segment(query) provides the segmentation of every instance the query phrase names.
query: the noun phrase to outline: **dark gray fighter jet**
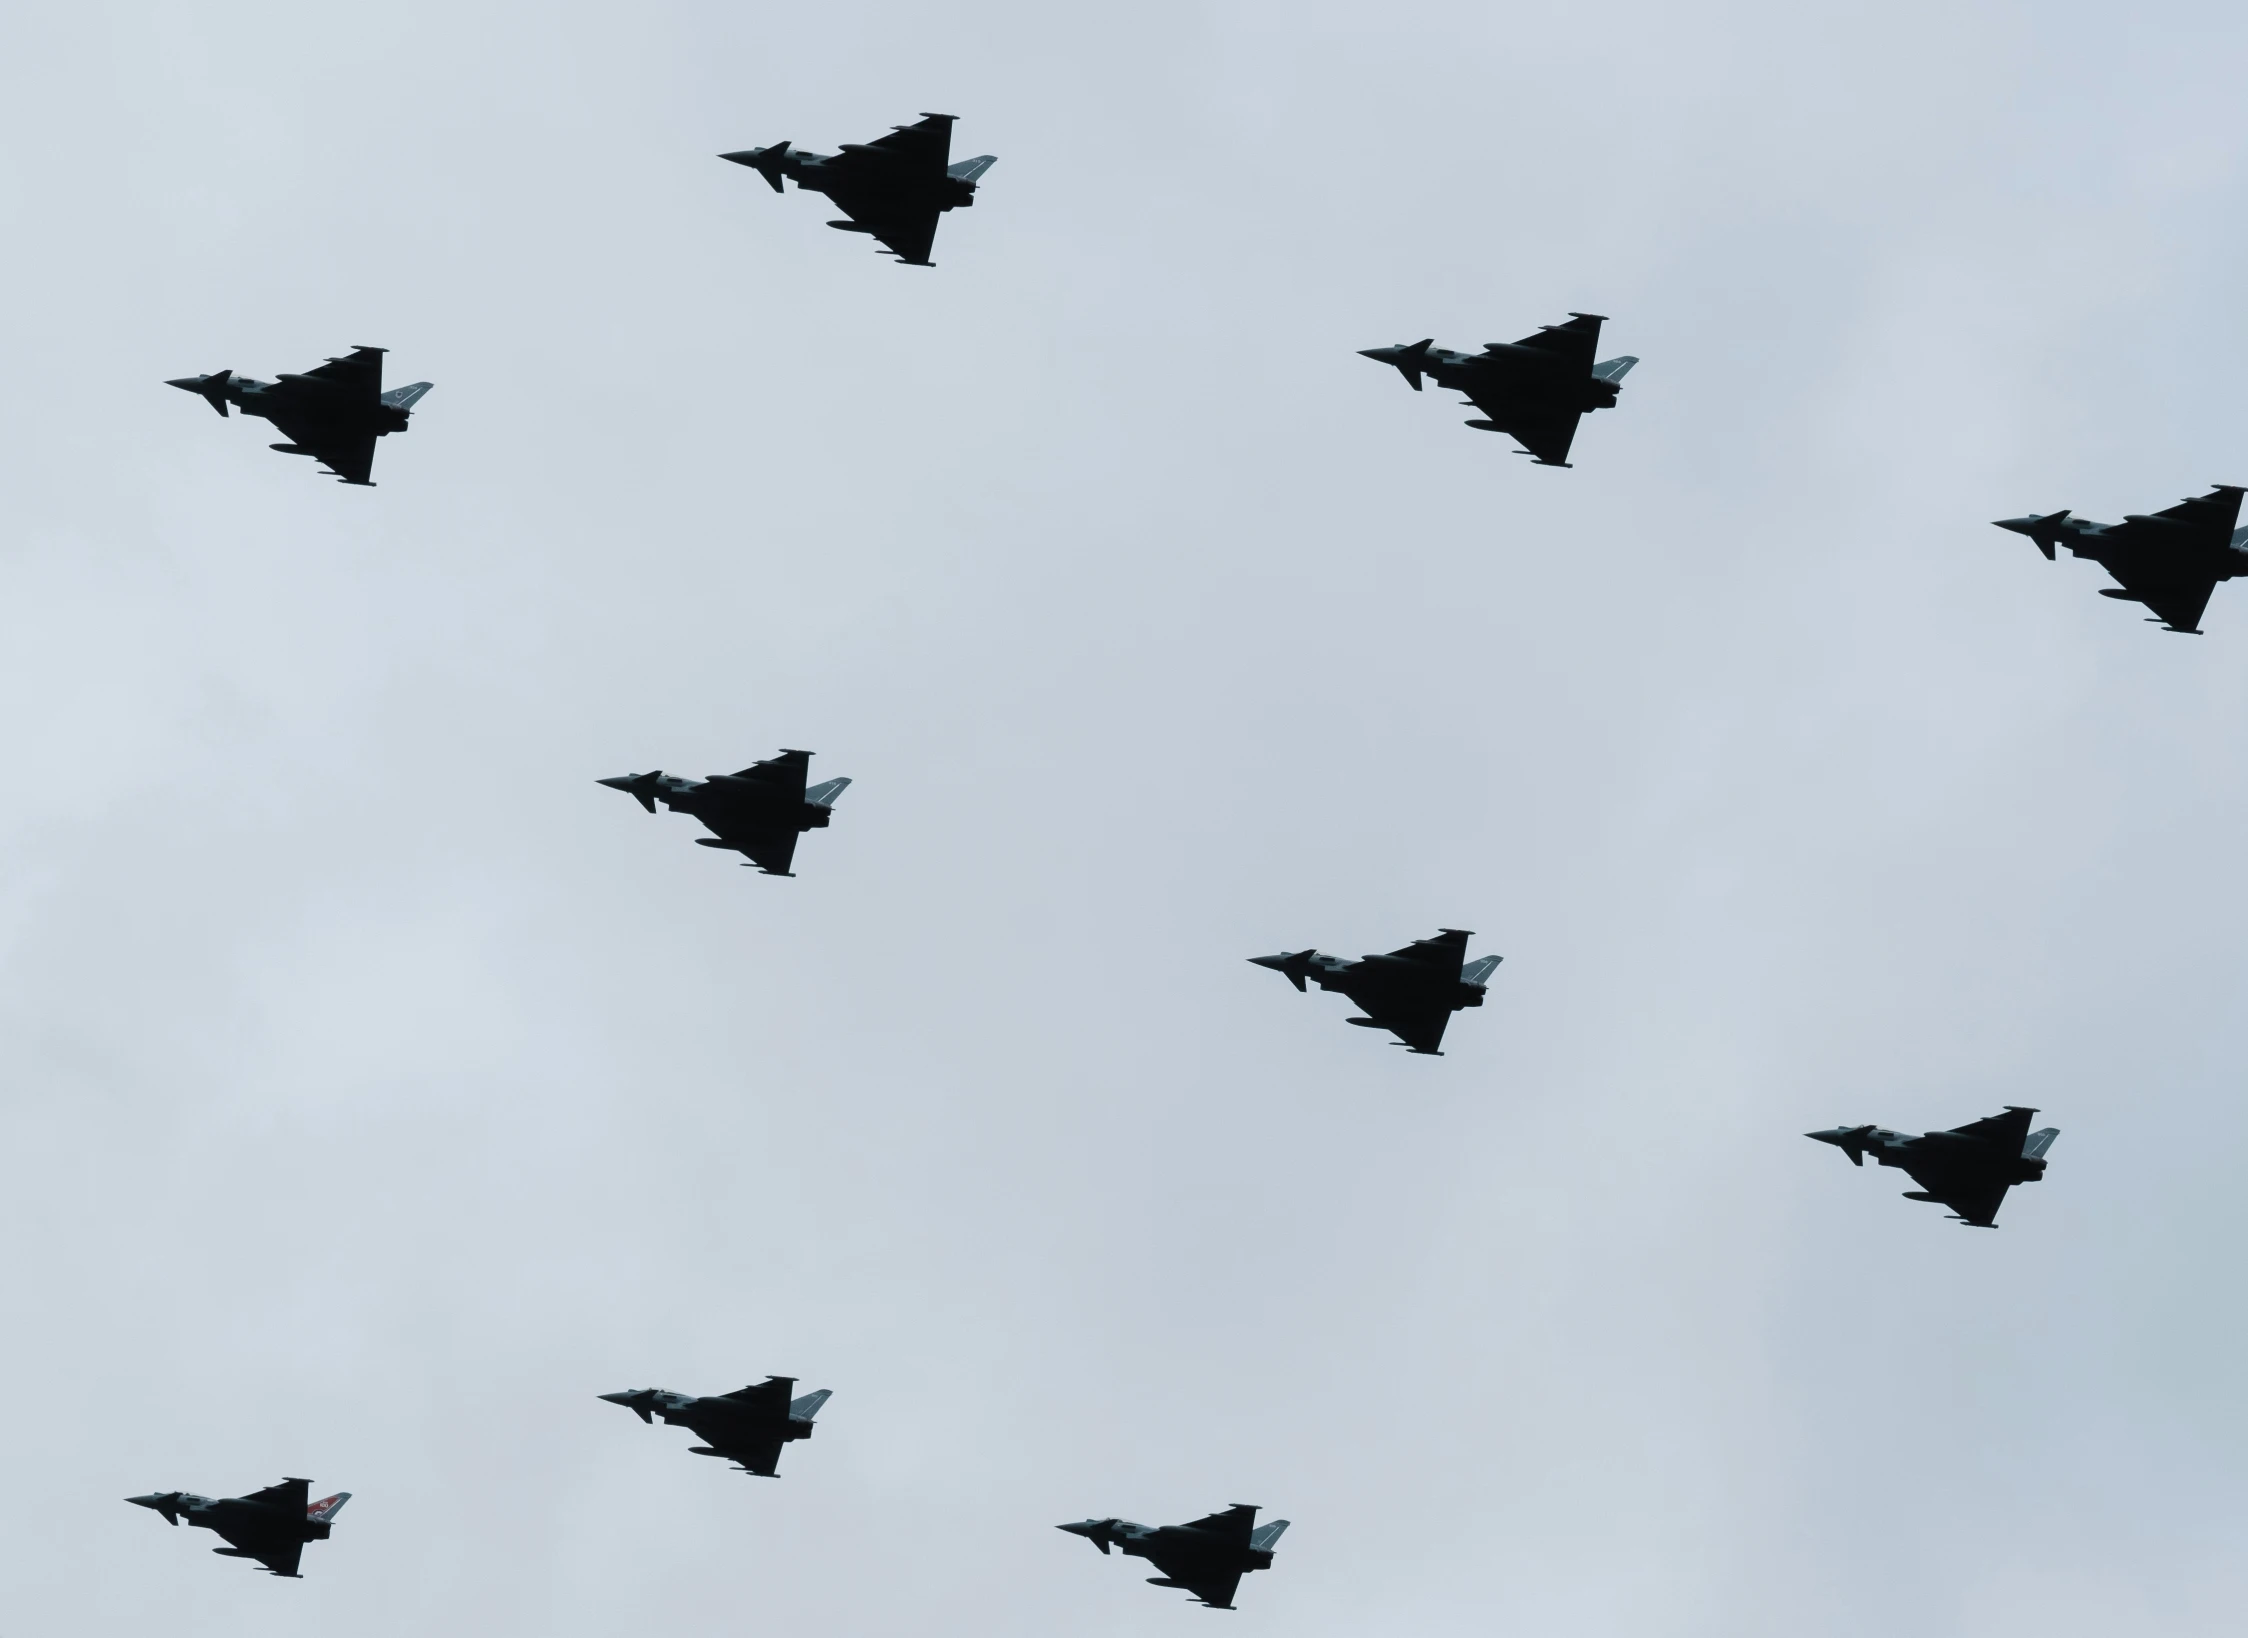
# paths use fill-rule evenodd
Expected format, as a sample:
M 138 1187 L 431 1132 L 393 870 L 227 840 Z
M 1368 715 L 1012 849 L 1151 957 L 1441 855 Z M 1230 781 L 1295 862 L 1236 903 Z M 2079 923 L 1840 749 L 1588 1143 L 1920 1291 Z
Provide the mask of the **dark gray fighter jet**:
M 2056 545 L 2066 544 L 2073 555 L 2098 561 L 2119 584 L 2119 588 L 2100 588 L 2103 597 L 2141 603 L 2150 609 L 2150 619 L 2173 632 L 2199 635 L 2198 622 L 2217 582 L 2248 573 L 2248 528 L 2236 528 L 2243 492 L 2240 486 L 2216 485 L 2209 495 L 2189 499 L 2156 514 L 2128 514 L 2120 524 L 2100 524 L 2072 516 L 2067 509 L 2048 515 L 1996 520 L 1996 526 L 2030 537 L 2049 561 L 2056 559 Z
M 345 483 L 368 487 L 376 438 L 407 429 L 413 406 L 433 387 L 431 382 L 418 382 L 384 391 L 381 384 L 383 348 L 358 347 L 345 357 L 331 359 L 304 374 L 282 374 L 271 384 L 225 371 L 166 382 L 201 396 L 224 418 L 231 402 L 248 414 L 268 419 L 289 441 L 269 446 L 281 452 L 314 457 Z
M 1149 1561 L 1164 1574 L 1148 1578 L 1152 1585 L 1184 1589 L 1210 1608 L 1230 1609 L 1242 1574 L 1272 1567 L 1274 1545 L 1291 1522 L 1279 1519 L 1257 1528 L 1257 1506 L 1238 1503 L 1226 1510 L 1182 1525 L 1151 1527 L 1114 1518 L 1092 1519 L 1059 1525 L 1058 1529 L 1087 1538 L 1106 1555 L 1114 1548 Z
M 176 1527 L 183 1517 L 191 1526 L 211 1529 L 231 1544 L 213 1551 L 222 1556 L 257 1559 L 274 1575 L 298 1579 L 298 1565 L 304 1544 L 329 1538 L 333 1518 L 351 1495 L 344 1491 L 316 1502 L 309 1500 L 310 1480 L 287 1477 L 278 1484 L 238 1498 L 211 1498 L 178 1491 L 125 1498 L 132 1503 L 157 1511 Z
M 1343 993 L 1366 1014 L 1345 1020 L 1357 1026 L 1390 1030 L 1415 1054 L 1437 1055 L 1452 1011 L 1483 1005 L 1488 978 L 1504 958 L 1490 955 L 1466 964 L 1464 954 L 1470 932 L 1443 928 L 1437 936 L 1385 954 L 1370 954 L 1355 962 L 1309 949 L 1250 959 L 1253 963 L 1282 973 L 1302 992 L 1308 979 L 1323 989 Z
M 867 144 L 844 144 L 834 156 L 794 149 L 788 141 L 719 156 L 759 171 L 776 193 L 783 192 L 783 178 L 793 178 L 800 188 L 826 194 L 847 219 L 827 223 L 832 228 L 871 235 L 906 265 L 927 266 L 940 213 L 973 204 L 977 181 L 997 160 L 990 154 L 949 163 L 949 147 L 954 115 L 924 114 L 915 125 L 893 127 L 892 133 Z
M 783 749 L 780 755 L 729 775 L 713 775 L 700 782 L 668 775 L 660 771 L 600 779 L 598 784 L 630 794 L 651 814 L 659 800 L 673 810 L 690 814 L 715 833 L 712 838 L 696 838 L 699 846 L 739 852 L 764 873 L 789 877 L 798 836 L 807 830 L 829 826 L 834 801 L 853 781 L 838 777 L 807 789 L 809 751 Z
M 761 1383 L 719 1396 L 700 1397 L 654 1388 L 602 1394 L 600 1399 L 632 1409 L 646 1423 L 659 1416 L 669 1425 L 684 1426 L 707 1443 L 691 1448 L 691 1453 L 731 1460 L 743 1471 L 761 1476 L 777 1476 L 777 1463 L 785 1442 L 811 1438 L 817 1413 L 831 1396 L 831 1390 L 821 1390 L 793 1399 L 790 1394 L 796 1379 L 774 1376 Z
M 1856 1166 L 1870 1153 L 1880 1165 L 1904 1169 L 1922 1188 L 1904 1193 L 1906 1199 L 1947 1205 L 1957 1219 L 1971 1226 L 1995 1227 L 1994 1216 L 2011 1184 L 2040 1181 L 2046 1169 L 2045 1154 L 2058 1134 L 2057 1127 L 2029 1132 L 2034 1109 L 2010 1106 L 2002 1114 L 1969 1123 L 1961 1128 L 1912 1136 L 1871 1126 L 1841 1127 L 1805 1135 L 1842 1149 Z
M 1595 363 L 1602 316 L 1574 313 L 1564 326 L 1541 326 L 1537 333 L 1513 343 L 1488 343 L 1479 355 L 1436 349 L 1429 338 L 1408 345 L 1362 350 L 1362 355 L 1397 368 L 1416 392 L 1421 390 L 1424 375 L 1461 394 L 1484 415 L 1465 422 L 1471 428 L 1501 432 L 1513 437 L 1538 464 L 1567 467 L 1569 450 L 1582 414 L 1616 404 L 1623 376 L 1640 360 L 1630 355 Z

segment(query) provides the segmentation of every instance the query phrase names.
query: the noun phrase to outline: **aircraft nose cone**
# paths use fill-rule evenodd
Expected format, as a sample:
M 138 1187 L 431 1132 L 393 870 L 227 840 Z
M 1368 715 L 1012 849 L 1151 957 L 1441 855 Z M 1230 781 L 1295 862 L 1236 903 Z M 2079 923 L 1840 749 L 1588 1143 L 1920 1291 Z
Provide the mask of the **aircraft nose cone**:
M 723 153 L 717 156 L 724 160 L 747 166 L 754 166 L 762 150 L 745 150 Z
M 1359 355 L 1381 362 L 1389 363 L 1398 349 L 1392 348 L 1359 349 Z
M 159 1511 L 168 1498 L 160 1494 L 151 1494 L 124 1498 L 130 1503 Z
M 1271 970 L 1285 971 L 1289 960 L 1288 954 L 1279 954 L 1247 958 L 1252 963 Z
M 1096 1531 L 1096 1521 L 1086 1520 L 1056 1525 L 1057 1529 L 1084 1537 L 1089 1537 Z
M 618 1392 L 606 1393 L 596 1396 L 602 1400 L 610 1403 L 629 1406 L 637 1396 L 637 1391 L 628 1390 Z
M 164 383 L 180 389 L 192 392 L 202 392 L 204 384 L 203 378 L 197 377 L 169 379 Z
M 632 776 L 616 776 L 597 779 L 597 783 L 605 787 L 620 790 L 628 789 L 632 782 Z
M 1837 1128 L 1803 1134 L 1812 1139 L 1839 1146 L 1854 1128 Z
M 1993 520 L 1994 525 L 2017 533 L 2030 534 L 2039 520 L 2034 517 L 2025 516 L 2014 518 Z

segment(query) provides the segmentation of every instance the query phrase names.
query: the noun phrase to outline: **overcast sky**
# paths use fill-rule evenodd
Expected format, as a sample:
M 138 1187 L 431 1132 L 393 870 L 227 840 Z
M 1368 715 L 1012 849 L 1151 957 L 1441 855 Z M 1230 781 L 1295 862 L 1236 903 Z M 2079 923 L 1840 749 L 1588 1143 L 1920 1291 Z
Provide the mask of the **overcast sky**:
M 980 5 L 80 4 L 16 9 L 0 57 L 8 369 L 0 629 L 5 781 L 1 1634 L 269 1638 L 1274 1634 L 1274 1638 L 1930 1638 L 2236 1634 L 2248 1593 L 2241 1063 L 2248 1054 L 2248 589 L 2219 588 L 2200 639 L 2166 636 L 1988 519 L 2064 507 L 2111 519 L 2248 477 L 2240 8 L 2006 3 Z M 1644 362 L 1556 472 L 1354 350 L 1514 339 L 1577 308 Z M 784 139 L 827 152 L 927 109 L 999 163 L 911 270 L 714 154 Z M 268 379 L 364 342 L 436 389 L 350 493 L 161 382 L 223 367 Z M 1242 958 L 1279 949 L 1384 950 L 1449 925 L 1507 960 L 1438 1060 L 1410 1056 Z M 595 778 L 732 770 L 787 745 L 856 782 L 785 881 L 738 869 Z M 1800 1134 L 1840 1123 L 1949 1127 L 2018 1103 L 2061 1128 L 2048 1177 L 1972 1233 Z M 1296 1524 L 1230 1616 L 1203 1611 L 1051 1527 L 1089 1514 L 1174 1522 L 1244 1500 Z M 741 1477 L 593 1396 L 638 1385 L 720 1393 L 777 1372 L 835 1396 L 775 1482 Z M 289 1473 L 356 1497 L 285 1587 L 119 1501 L 154 1488 L 237 1495 Z

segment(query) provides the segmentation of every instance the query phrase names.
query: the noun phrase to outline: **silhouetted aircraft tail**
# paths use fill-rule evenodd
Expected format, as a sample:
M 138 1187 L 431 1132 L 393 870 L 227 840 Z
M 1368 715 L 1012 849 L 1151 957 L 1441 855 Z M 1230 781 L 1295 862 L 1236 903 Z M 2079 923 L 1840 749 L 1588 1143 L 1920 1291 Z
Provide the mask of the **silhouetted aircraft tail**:
M 956 162 L 947 167 L 947 174 L 954 179 L 973 184 L 996 162 L 996 155 L 983 155 Z
M 1490 955 L 1479 959 L 1463 967 L 1460 978 L 1463 983 L 1483 986 L 1504 958 L 1500 956 Z
M 808 804 L 829 805 L 853 782 L 847 777 L 840 777 L 806 789 L 804 799 Z
M 1612 383 L 1618 383 L 1640 360 L 1635 356 L 1625 355 L 1595 365 L 1592 372 L 1596 378 Z
M 833 1391 L 822 1389 L 797 1398 L 790 1403 L 789 1413 L 792 1419 L 811 1421 L 831 1396 Z
M 424 381 L 409 384 L 394 388 L 381 394 L 381 401 L 392 408 L 409 411 L 433 387 L 433 383 Z
M 308 1518 L 311 1522 L 324 1523 L 331 1521 L 335 1515 L 351 1497 L 350 1492 L 341 1492 L 312 1503 L 308 1507 Z
M 1272 1521 L 1256 1529 L 1251 1535 L 1250 1547 L 1260 1550 L 1271 1550 L 1279 1538 L 1289 1527 L 1291 1520 L 1281 1519 Z
M 2041 1159 L 2045 1154 L 2059 1134 L 2059 1128 L 2046 1128 L 2033 1133 L 2025 1141 L 2022 1153 L 2024 1159 Z

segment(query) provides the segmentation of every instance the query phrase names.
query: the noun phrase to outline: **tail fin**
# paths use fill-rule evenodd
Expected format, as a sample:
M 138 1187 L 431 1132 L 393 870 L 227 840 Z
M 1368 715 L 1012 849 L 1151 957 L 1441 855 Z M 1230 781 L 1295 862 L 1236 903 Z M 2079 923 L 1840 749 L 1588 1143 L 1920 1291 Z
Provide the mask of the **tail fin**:
M 308 1508 L 307 1517 L 310 1522 L 323 1523 L 330 1521 L 352 1497 L 350 1492 L 339 1492 L 327 1498 L 311 1503 Z
M 400 386 L 381 394 L 381 402 L 393 408 L 408 411 L 433 387 L 433 383 L 423 381 Z
M 2046 1128 L 2033 1133 L 2025 1141 L 2022 1152 L 2023 1159 L 2039 1159 L 2043 1157 L 2059 1134 L 2059 1128 Z
M 1281 1519 L 1271 1521 L 1255 1530 L 1250 1539 L 1251 1548 L 1270 1551 L 1279 1538 L 1289 1527 L 1291 1520 Z
M 1493 955 L 1480 958 L 1462 968 L 1461 981 L 1467 984 L 1480 986 L 1486 984 L 1491 974 L 1503 960 L 1502 956 Z
M 1596 378 L 1612 383 L 1620 382 L 1639 360 L 1636 356 L 1624 355 L 1595 365 L 1592 372 Z
M 821 783 L 806 790 L 803 799 L 810 804 L 825 806 L 833 803 L 852 782 L 847 776 Z
M 996 156 L 984 154 L 948 165 L 947 174 L 954 179 L 973 184 L 996 162 Z
M 789 1407 L 789 1414 L 792 1420 L 812 1421 L 832 1394 L 832 1390 L 823 1389 L 800 1397 L 792 1401 Z

